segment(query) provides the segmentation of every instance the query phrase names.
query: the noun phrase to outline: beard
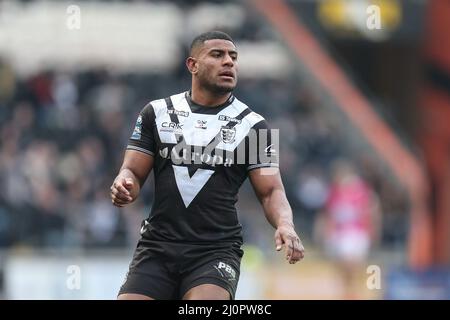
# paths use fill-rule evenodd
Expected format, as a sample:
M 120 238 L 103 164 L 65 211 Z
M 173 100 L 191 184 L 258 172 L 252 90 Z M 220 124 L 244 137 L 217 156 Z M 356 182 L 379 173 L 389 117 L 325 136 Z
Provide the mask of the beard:
M 221 95 L 226 94 L 232 92 L 235 88 L 235 84 L 224 85 L 220 85 L 209 80 L 204 78 L 201 78 L 199 82 L 200 82 L 201 86 L 212 93 L 216 95 Z

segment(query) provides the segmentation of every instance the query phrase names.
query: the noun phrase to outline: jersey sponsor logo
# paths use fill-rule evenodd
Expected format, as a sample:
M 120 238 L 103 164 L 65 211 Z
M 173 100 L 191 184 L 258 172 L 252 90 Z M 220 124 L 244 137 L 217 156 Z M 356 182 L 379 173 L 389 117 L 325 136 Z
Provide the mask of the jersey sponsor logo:
M 219 115 L 218 118 L 218 120 L 223 121 L 231 122 L 239 124 L 243 121 L 242 120 L 235 118 L 230 117 L 226 115 Z
M 171 132 L 177 131 L 181 131 L 183 128 L 183 124 L 181 124 L 173 122 L 162 122 L 160 131 Z
M 232 127 L 222 126 L 221 129 L 220 135 L 223 142 L 226 143 L 233 143 L 235 140 L 236 132 L 236 128 Z
M 176 183 L 186 209 L 196 196 L 205 185 L 215 171 L 206 169 L 197 169 L 195 173 L 190 178 L 188 168 L 184 166 L 178 166 L 172 165 L 174 172 Z
M 137 140 L 141 139 L 142 121 L 142 117 L 143 116 L 139 115 L 136 122 L 131 138 L 131 139 L 135 139 Z
M 227 157 L 227 153 L 222 150 L 217 149 L 213 155 L 205 151 L 203 153 L 201 147 L 195 146 L 193 151 L 191 150 L 191 146 L 185 144 L 184 148 L 179 148 L 176 146 L 169 151 L 169 146 L 159 150 L 159 154 L 162 158 L 167 159 L 171 159 L 173 164 L 207 164 L 213 167 L 217 165 L 223 165 L 226 167 L 230 167 L 233 163 L 233 158 L 231 156 Z
M 168 109 L 167 112 L 169 114 L 174 114 L 178 116 L 188 117 L 189 116 L 189 112 L 185 111 L 178 110 L 172 109 Z
M 195 128 L 203 129 L 207 129 L 207 121 L 205 120 L 197 120 L 196 125 L 195 123 Z

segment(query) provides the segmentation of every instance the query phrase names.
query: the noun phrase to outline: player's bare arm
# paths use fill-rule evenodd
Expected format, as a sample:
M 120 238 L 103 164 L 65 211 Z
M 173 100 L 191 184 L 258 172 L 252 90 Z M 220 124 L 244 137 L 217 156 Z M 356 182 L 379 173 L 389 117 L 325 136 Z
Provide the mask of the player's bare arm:
M 275 242 L 277 251 L 281 250 L 284 245 L 286 252 L 286 259 L 292 264 L 301 260 L 304 256 L 304 248 L 300 239 L 295 231 L 292 216 L 292 211 L 286 196 L 279 171 L 274 172 L 274 168 L 260 168 L 250 171 L 249 178 L 257 196 L 263 207 L 267 219 L 276 230 L 275 235 Z M 266 170 L 270 170 L 270 174 L 263 174 Z
M 111 196 L 112 202 L 115 206 L 122 207 L 136 200 L 139 194 L 141 186 L 143 185 L 148 175 L 152 171 L 154 159 L 151 155 L 137 151 L 131 150 L 127 150 L 125 153 L 124 160 L 118 175 L 115 179 L 111 187 Z

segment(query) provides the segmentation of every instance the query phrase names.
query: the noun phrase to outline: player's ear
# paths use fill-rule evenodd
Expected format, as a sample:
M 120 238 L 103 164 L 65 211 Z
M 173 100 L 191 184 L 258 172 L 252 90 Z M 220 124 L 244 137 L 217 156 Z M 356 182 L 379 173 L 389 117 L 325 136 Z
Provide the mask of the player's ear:
M 193 74 L 197 73 L 198 69 L 197 59 L 196 59 L 192 57 L 188 57 L 186 60 L 186 65 L 190 73 Z

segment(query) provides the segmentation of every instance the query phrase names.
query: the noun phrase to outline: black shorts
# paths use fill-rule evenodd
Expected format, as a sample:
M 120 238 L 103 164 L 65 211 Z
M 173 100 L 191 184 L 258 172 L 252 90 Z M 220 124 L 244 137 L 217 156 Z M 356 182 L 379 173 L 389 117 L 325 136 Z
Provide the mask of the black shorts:
M 120 289 L 119 294 L 130 293 L 146 295 L 155 299 L 170 300 L 179 300 L 186 294 L 189 289 L 202 284 L 215 284 L 227 290 L 230 294 L 231 299 L 234 299 L 240 274 L 240 264 L 243 253 L 239 243 L 234 242 L 219 244 L 188 244 L 142 239 L 138 243 L 136 250 L 124 283 Z

